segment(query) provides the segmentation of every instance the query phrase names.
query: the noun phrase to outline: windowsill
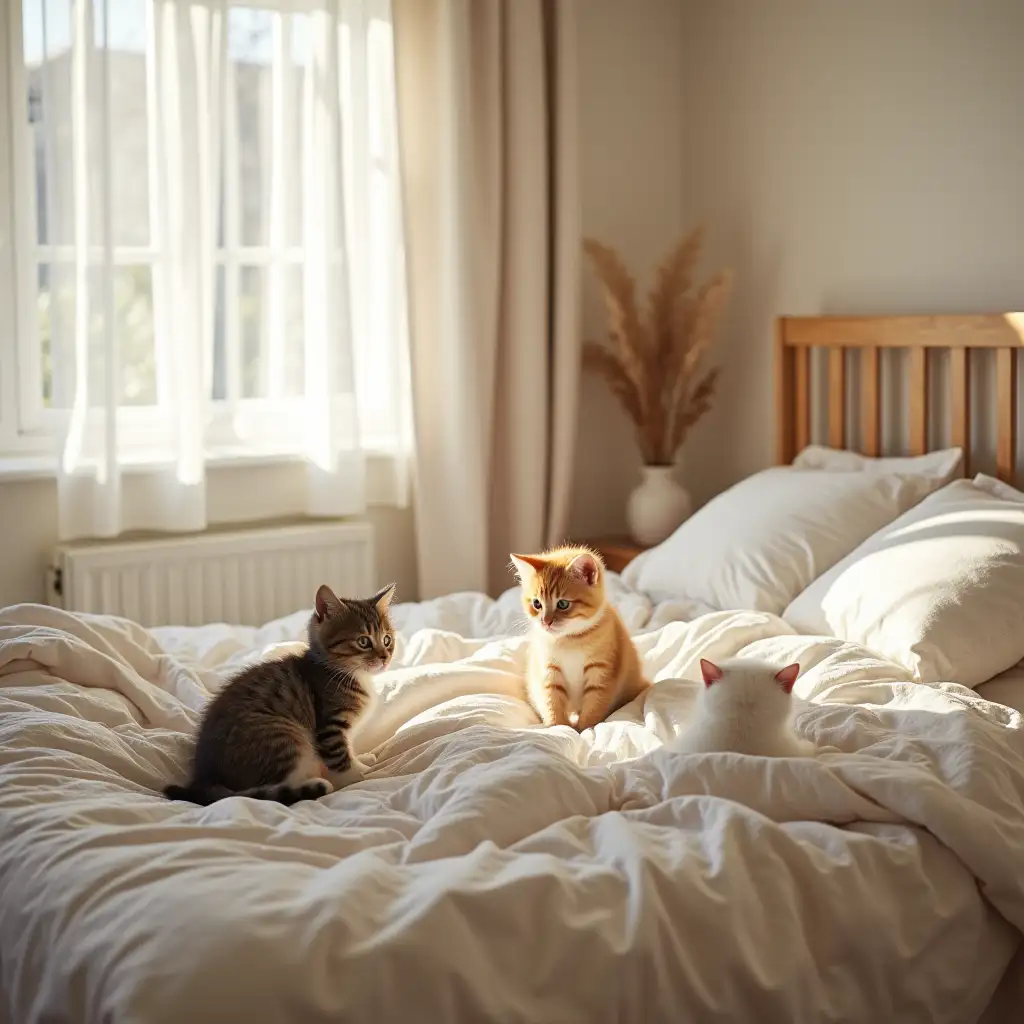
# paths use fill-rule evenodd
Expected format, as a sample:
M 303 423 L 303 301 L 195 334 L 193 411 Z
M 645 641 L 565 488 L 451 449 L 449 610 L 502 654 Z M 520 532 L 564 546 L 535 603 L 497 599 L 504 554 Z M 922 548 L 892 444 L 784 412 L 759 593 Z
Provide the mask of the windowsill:
M 0 484 L 49 479 L 56 477 L 56 464 L 53 458 L 42 456 L 15 456 L 0 458 Z
M 0 484 L 56 479 L 57 474 L 57 462 L 53 456 L 27 454 L 0 457 Z M 294 453 L 264 453 L 248 454 L 224 450 L 210 454 L 206 459 L 206 467 L 211 470 L 240 468 L 251 469 L 297 464 L 304 461 L 302 456 Z M 405 457 L 402 453 L 370 450 L 366 455 L 369 468 L 382 468 L 392 465 L 395 459 Z M 128 475 L 142 475 L 157 472 L 160 467 L 150 462 L 128 462 L 122 466 L 122 473 Z

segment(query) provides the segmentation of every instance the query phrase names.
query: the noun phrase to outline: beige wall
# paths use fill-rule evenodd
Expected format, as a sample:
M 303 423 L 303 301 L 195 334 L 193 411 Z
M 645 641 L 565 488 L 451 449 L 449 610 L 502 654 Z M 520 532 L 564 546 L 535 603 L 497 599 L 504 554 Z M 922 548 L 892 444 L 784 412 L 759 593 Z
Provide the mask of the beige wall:
M 684 227 L 682 176 L 685 143 L 682 120 L 684 3 L 679 0 L 582 0 L 579 45 L 581 115 L 582 231 L 618 248 L 644 289 L 653 268 Z M 630 425 L 601 382 L 584 376 L 570 529 L 575 540 L 624 531 L 624 505 L 631 489 L 639 482 L 639 460 Z M 589 338 L 599 338 L 605 326 L 599 295 L 589 270 L 584 271 L 584 333 Z
M 42 601 L 44 597 L 44 569 L 57 541 L 56 485 L 53 479 L 0 483 L 0 607 L 24 601 Z M 259 503 L 261 493 L 295 494 L 298 500 L 304 493 L 303 469 L 298 464 L 273 468 L 245 469 L 219 469 L 211 472 L 208 483 L 208 509 L 211 522 L 220 524 L 260 519 Z M 375 525 L 377 570 L 381 580 L 396 581 L 401 598 L 408 599 L 417 593 L 412 511 L 408 509 L 370 508 L 368 518 Z M 126 478 L 125 487 L 132 487 L 131 478 Z M 240 503 L 239 495 L 250 499 Z
M 684 6 L 681 121 L 684 126 L 682 190 L 685 217 L 706 219 L 711 233 L 708 263 L 732 265 L 738 274 L 738 288 L 723 339 L 722 357 L 726 370 L 719 404 L 691 439 L 686 477 L 701 500 L 773 459 L 771 319 L 776 314 L 1010 311 L 1024 307 L 1024 5 L 1020 0 L 777 0 L 765 4 L 739 0 L 687 0 Z

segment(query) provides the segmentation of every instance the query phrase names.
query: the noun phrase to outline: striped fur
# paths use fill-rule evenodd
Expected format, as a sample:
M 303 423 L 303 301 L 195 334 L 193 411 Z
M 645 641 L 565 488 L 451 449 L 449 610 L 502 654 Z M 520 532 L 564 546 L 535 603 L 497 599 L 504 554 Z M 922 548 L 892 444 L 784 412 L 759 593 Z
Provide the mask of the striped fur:
M 301 654 L 293 654 L 247 667 L 230 680 L 205 711 L 196 742 L 192 780 L 186 786 L 170 785 L 163 790 L 168 797 L 206 805 L 229 795 L 241 795 L 288 804 L 317 798 L 361 779 L 368 766 L 351 753 L 351 734 L 373 705 L 375 694 L 371 676 L 389 665 L 394 644 L 388 609 L 395 590 L 391 584 L 368 600 L 338 599 L 326 584 L 317 591 L 316 606 L 308 627 L 308 645 Z

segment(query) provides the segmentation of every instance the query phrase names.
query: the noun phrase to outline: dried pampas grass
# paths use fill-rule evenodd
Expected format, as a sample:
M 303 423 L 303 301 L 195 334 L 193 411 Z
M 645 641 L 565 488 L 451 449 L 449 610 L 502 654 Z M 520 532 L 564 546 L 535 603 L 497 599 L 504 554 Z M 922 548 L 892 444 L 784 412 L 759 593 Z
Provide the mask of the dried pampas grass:
M 644 461 L 650 465 L 670 465 L 689 431 L 711 407 L 720 369 L 703 367 L 731 286 L 732 274 L 727 271 L 720 272 L 691 294 L 694 272 L 705 235 L 700 225 L 679 242 L 659 267 L 647 301 L 646 318 L 639 315 L 635 283 L 616 250 L 593 239 L 584 239 L 584 249 L 601 283 L 608 324 L 608 343 L 589 341 L 584 344 L 584 364 L 603 377 L 633 422 Z

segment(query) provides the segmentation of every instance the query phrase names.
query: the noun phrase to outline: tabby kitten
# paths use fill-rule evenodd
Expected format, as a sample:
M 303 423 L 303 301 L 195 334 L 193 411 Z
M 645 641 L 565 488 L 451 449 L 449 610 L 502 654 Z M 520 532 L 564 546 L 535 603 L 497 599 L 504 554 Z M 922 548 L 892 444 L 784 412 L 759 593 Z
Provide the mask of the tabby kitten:
M 339 599 L 326 584 L 318 589 L 308 629 L 308 646 L 304 652 L 249 666 L 228 682 L 205 711 L 197 739 L 192 780 L 187 786 L 167 785 L 165 796 L 205 805 L 235 794 L 290 804 L 319 797 L 360 780 L 369 766 L 351 752 L 351 736 L 377 699 L 371 676 L 389 665 L 395 646 L 388 611 L 395 589 L 392 583 L 368 600 Z
M 651 685 L 643 676 L 639 656 L 622 620 L 606 598 L 604 588 L 604 565 L 597 554 L 583 547 L 566 546 L 538 555 L 511 555 L 520 582 L 523 602 L 533 626 L 526 678 L 526 695 L 545 725 L 571 725 L 580 731 L 594 726 Z

